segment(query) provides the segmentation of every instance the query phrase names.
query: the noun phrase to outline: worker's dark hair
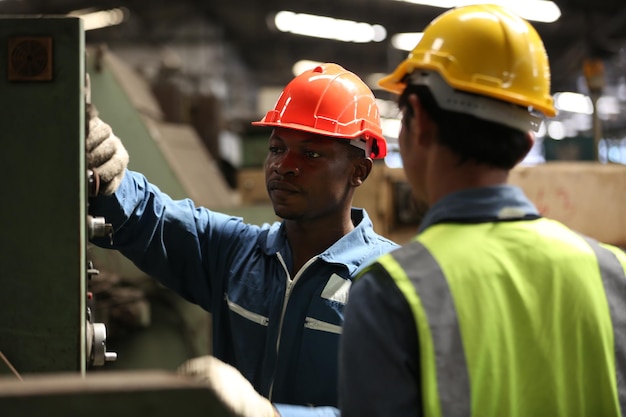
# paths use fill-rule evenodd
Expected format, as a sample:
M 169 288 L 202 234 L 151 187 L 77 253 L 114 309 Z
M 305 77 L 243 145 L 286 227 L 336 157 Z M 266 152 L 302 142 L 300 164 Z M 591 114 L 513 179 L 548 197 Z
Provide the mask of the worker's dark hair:
M 420 101 L 423 108 L 438 125 L 439 133 L 438 141 L 459 155 L 461 164 L 470 160 L 478 163 L 505 169 L 511 169 L 527 154 L 531 145 L 524 132 L 501 124 L 483 120 L 471 115 L 448 111 L 441 109 L 435 100 L 429 88 L 425 86 L 408 84 L 398 101 L 399 107 L 407 112 L 403 123 L 408 123 L 409 118 L 414 115 L 408 103 L 408 96 L 415 93 Z

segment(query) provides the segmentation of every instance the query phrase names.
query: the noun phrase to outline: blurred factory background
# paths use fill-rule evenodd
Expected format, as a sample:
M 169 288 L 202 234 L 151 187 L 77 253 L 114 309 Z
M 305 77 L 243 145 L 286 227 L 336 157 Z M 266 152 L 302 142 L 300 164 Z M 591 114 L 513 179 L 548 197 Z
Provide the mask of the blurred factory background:
M 52 169 L 48 166 L 55 141 L 70 136 L 78 139 L 68 144 L 67 177 L 76 178 L 75 191 L 84 188 L 81 127 L 84 93 L 82 71 L 90 75 L 90 99 L 130 151 L 130 168 L 140 171 L 174 198 L 191 197 L 197 204 L 238 215 L 253 223 L 276 221 L 265 190 L 263 168 L 269 130 L 249 125 L 263 116 L 293 76 L 317 62 L 336 62 L 362 77 L 378 96 L 391 154 L 376 165 L 371 176 L 357 194 L 355 204 L 366 208 L 379 232 L 403 244 L 416 232 L 424 208 L 414 202 L 405 183 L 395 141 L 399 127 L 397 108 L 391 96 L 377 88 L 376 81 L 404 58 L 426 24 L 446 8 L 467 2 L 440 0 L 308 0 L 154 1 L 80 0 L 0 0 L 0 121 L 11 130 L 2 137 L 7 147 L 0 160 L 9 172 L 0 184 L 8 195 L 19 194 L 19 204 L 4 204 L 0 211 L 5 226 L 0 242 L 4 252 L 0 259 L 0 360 L 0 375 L 150 369 L 172 370 L 186 359 L 210 352 L 210 316 L 159 286 L 116 253 L 102 251 L 87 244 L 86 237 L 101 225 L 92 219 L 84 226 L 86 191 L 59 195 L 59 190 L 35 187 Z M 622 0 L 526 0 L 511 2 L 539 30 L 548 51 L 552 72 L 552 88 L 559 114 L 542 125 L 535 149 L 510 178 L 524 189 L 543 213 L 602 241 L 626 247 L 626 65 L 626 3 Z M 36 42 L 47 36 L 53 37 L 60 57 L 52 67 L 36 67 L 48 46 Z M 7 72 L 12 50 L 28 45 L 24 75 Z M 33 153 L 24 138 L 41 133 L 45 125 L 52 144 Z M 54 21 L 54 17 L 81 17 L 82 28 Z M 101 343 L 94 362 L 92 342 L 94 330 Z M 29 83 L 33 77 L 50 77 L 35 90 Z M 74 129 L 57 129 L 60 120 Z M 52 337 L 56 343 L 41 344 Z
M 230 135 L 243 136 L 250 134 L 249 121 L 261 117 L 274 102 L 284 85 L 311 62 L 334 61 L 353 71 L 367 81 L 381 100 L 392 99 L 387 93 L 376 89 L 376 81 L 381 74 L 394 68 L 415 42 L 417 32 L 444 9 L 467 1 L 423 0 L 258 1 L 254 0 L 212 1 L 188 0 L 172 1 L 67 0 L 2 0 L 0 4 L 1 14 L 68 14 L 85 18 L 87 44 L 104 45 L 121 61 L 148 82 L 158 100 L 165 121 L 191 123 L 212 152 L 225 165 L 244 166 L 251 163 L 243 153 L 228 145 L 234 138 Z M 511 1 L 521 14 L 531 20 L 544 40 L 550 58 L 554 94 L 575 93 L 583 96 L 561 95 L 558 103 L 561 110 L 559 117 L 545 126 L 545 137 L 555 140 L 572 139 L 557 143 L 547 141 L 542 155 L 548 159 L 593 159 L 593 148 L 583 138 L 593 131 L 591 115 L 595 93 L 599 94 L 597 107 L 603 126 L 600 159 L 624 163 L 626 156 L 621 140 L 624 123 L 623 111 L 626 100 L 626 6 L 622 0 Z M 385 101 L 381 107 L 385 117 L 390 118 L 387 135 L 396 135 L 395 107 Z M 589 78 L 602 85 L 602 92 L 590 91 Z

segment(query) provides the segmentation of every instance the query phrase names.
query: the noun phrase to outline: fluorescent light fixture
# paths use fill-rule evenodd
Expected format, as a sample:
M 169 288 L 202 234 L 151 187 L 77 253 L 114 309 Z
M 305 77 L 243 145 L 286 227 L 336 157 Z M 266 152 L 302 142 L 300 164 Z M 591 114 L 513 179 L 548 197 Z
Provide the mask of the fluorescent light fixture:
M 566 131 L 564 123 L 559 121 L 551 121 L 548 125 L 547 130 L 548 134 L 552 139 L 556 140 L 560 140 L 564 139 L 566 135 Z
M 588 114 L 589 115 L 593 113 L 593 104 L 590 97 L 582 94 L 570 92 L 558 92 L 553 95 L 555 106 L 558 110 L 576 113 Z
M 401 127 L 401 120 L 399 119 L 381 118 L 381 122 L 382 132 L 385 137 L 392 138 L 398 138 Z
M 123 8 L 115 8 L 115 9 L 96 11 L 92 9 L 85 9 L 73 11 L 67 14 L 70 16 L 75 16 L 81 18 L 83 21 L 83 26 L 85 31 L 103 28 L 120 24 L 125 20 L 128 10 Z
M 397 33 L 391 37 L 391 43 L 393 47 L 399 50 L 408 51 L 412 51 L 421 39 L 424 33 L 420 32 L 416 32 L 414 33 Z
M 460 0 L 398 0 L 414 4 L 445 8 L 452 8 L 475 4 L 497 4 L 508 8 L 522 17 L 528 20 L 547 23 L 552 23 L 559 19 L 561 15 L 560 9 L 554 2 L 546 0 L 492 0 L 482 1 Z
M 616 116 L 620 114 L 620 104 L 618 98 L 613 96 L 602 96 L 597 100 L 596 107 L 599 116 L 605 120 L 613 116 Z
M 310 60 L 301 60 L 292 65 L 292 72 L 294 76 L 297 76 L 303 73 L 304 71 L 312 69 L 318 66 L 319 65 L 323 64 L 322 62 Z
M 300 13 L 296 13 L 289 11 L 279 11 L 274 18 L 274 23 L 277 29 L 283 32 L 287 32 L 301 35 L 347 42 L 363 43 L 372 42 L 381 42 L 386 38 L 387 34 L 386 29 L 380 25 L 373 25 L 368 23 L 345 20 L 322 16 Z

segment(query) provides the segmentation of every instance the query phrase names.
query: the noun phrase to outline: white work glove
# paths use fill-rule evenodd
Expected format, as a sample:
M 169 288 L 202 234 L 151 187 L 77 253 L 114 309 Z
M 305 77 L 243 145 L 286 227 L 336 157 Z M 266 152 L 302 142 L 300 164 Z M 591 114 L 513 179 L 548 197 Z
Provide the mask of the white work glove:
M 89 131 L 86 140 L 86 158 L 87 168 L 95 172 L 99 178 L 99 194 L 104 195 L 110 195 L 114 193 L 121 181 L 129 161 L 129 156 L 127 151 L 119 138 L 114 135 L 110 126 L 98 118 L 97 110 L 90 104 L 88 109 L 89 125 Z
M 212 356 L 203 356 L 188 360 L 179 367 L 177 371 L 180 375 L 190 376 L 206 384 L 225 408 L 236 417 L 275 417 L 279 415 L 270 401 L 259 394 L 245 377 L 235 368 Z

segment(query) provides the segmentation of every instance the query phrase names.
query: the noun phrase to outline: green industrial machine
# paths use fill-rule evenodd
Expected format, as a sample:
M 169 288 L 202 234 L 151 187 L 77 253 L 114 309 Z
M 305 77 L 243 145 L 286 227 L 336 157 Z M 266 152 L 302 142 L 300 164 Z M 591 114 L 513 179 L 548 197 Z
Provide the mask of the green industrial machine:
M 203 415 L 224 416 L 228 415 L 211 391 L 202 383 L 164 371 L 136 371 L 94 372 L 117 360 L 117 353 L 107 351 L 107 327 L 100 321 L 92 289 L 101 279 L 98 262 L 106 260 L 91 256 L 89 238 L 111 236 L 112 230 L 106 219 L 88 216 L 88 198 L 94 180 L 85 166 L 86 105 L 91 99 L 91 82 L 88 76 L 84 30 L 80 18 L 57 16 L 0 16 L 0 119 L 2 128 L 0 162 L 4 175 L 0 175 L 2 232 L 0 238 L 0 410 L 1 416 L 46 415 L 53 417 L 83 414 L 133 416 L 148 413 L 154 417 L 176 414 L 182 416 Z M 167 185 L 174 194 L 185 192 L 173 175 Z M 146 128 L 136 119 L 126 127 L 139 131 Z M 96 84 L 102 80 L 103 73 L 97 73 Z M 164 173 L 162 167 L 154 172 Z
M 95 49 L 87 50 L 81 19 L 57 16 L 36 17 L 5 16 L 0 19 L 0 89 L 0 118 L 3 127 L 1 161 L 6 173 L 0 180 L 4 196 L 0 211 L 4 224 L 0 240 L 0 373 L 84 372 L 98 367 L 114 369 L 116 354 L 107 351 L 107 326 L 95 321 L 113 317 L 99 296 L 112 296 L 103 287 L 109 287 L 112 273 L 125 279 L 123 291 L 128 292 L 130 287 L 142 293 L 152 300 L 126 305 L 141 312 L 142 327 L 135 333 L 116 338 L 115 342 L 125 350 L 120 363 L 122 369 L 145 368 L 172 368 L 192 356 L 209 353 L 209 318 L 207 313 L 162 289 L 116 252 L 99 250 L 88 242 L 92 235 L 109 235 L 106 220 L 88 216 L 89 174 L 85 168 L 86 102 L 94 102 L 131 151 L 135 149 L 132 165 L 146 174 L 176 199 L 186 196 L 185 182 L 176 176 L 133 102 L 103 57 Z M 180 328 L 196 335 L 180 334 Z
M 0 92 L 0 119 L 3 127 L 1 161 L 6 173 L 0 180 L 4 196 L 0 211 L 4 224 L 0 240 L 0 374 L 75 371 L 84 374 L 89 368 L 115 369 L 172 368 L 191 356 L 208 353 L 210 325 L 207 313 L 162 289 L 116 252 L 99 250 L 88 242 L 90 236 L 99 233 L 107 234 L 106 219 L 95 219 L 87 215 L 89 178 L 84 161 L 84 143 L 86 131 L 85 104 L 89 100 L 96 104 L 103 118 L 113 126 L 133 155 L 131 166 L 142 171 L 176 199 L 188 196 L 184 181 L 174 173 L 129 94 L 120 85 L 120 75 L 113 72 L 108 60 L 95 49 L 87 49 L 81 19 L 57 16 L 36 17 L 5 16 L 0 19 Z M 107 351 L 108 319 L 114 317 L 101 298 L 111 296 L 108 279 L 113 275 L 121 277 L 124 294 L 141 292 L 142 298 L 125 306 L 140 311 L 141 326 L 132 332 L 117 331 L 113 343 L 124 350 L 118 362 L 114 353 Z M 143 108 L 156 106 L 146 98 Z M 179 137 L 189 132 L 177 127 Z
M 87 365 L 87 307 L 86 302 L 88 267 L 86 256 L 87 226 L 86 202 L 87 180 L 84 162 L 85 100 L 84 38 L 81 21 L 77 18 L 14 18 L 5 16 L 0 18 L 0 114 L 2 128 L 0 162 L 4 172 L 0 179 L 3 195 L 0 214 L 3 224 L 0 242 L 0 348 L 6 361 L 21 373 L 72 371 L 84 373 Z M 0 372 L 8 372 L 9 365 L 0 361 Z

